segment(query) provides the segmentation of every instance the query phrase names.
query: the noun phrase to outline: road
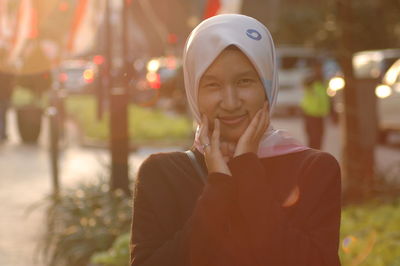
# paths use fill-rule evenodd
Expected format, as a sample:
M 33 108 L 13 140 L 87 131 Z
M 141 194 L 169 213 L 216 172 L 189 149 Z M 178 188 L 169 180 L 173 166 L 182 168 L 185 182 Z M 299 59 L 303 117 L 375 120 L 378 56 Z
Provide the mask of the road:
M 378 171 L 383 171 L 398 161 L 400 164 L 400 134 L 398 135 L 392 135 L 388 142 L 391 144 L 383 145 L 377 145 L 375 151 L 375 155 L 376 167 Z M 326 151 L 334 155 L 339 162 L 341 161 L 342 138 L 341 134 L 341 130 L 339 126 L 334 124 L 328 120 L 325 125 L 326 126 L 325 133 L 322 150 Z M 298 116 L 294 118 L 277 118 L 272 120 L 274 127 L 277 128 L 286 130 L 292 134 L 295 137 L 300 140 L 304 143 L 306 142 L 306 137 L 304 133 L 302 121 Z

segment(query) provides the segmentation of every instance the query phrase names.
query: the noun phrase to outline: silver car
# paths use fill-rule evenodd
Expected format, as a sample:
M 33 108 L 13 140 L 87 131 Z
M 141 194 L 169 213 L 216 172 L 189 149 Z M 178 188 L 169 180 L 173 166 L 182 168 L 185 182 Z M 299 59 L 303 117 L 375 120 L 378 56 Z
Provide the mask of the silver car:
M 389 133 L 395 131 L 400 133 L 400 59 L 398 59 L 386 72 L 382 80 L 382 84 L 380 84 L 376 87 L 375 92 L 378 99 L 378 108 L 379 126 L 381 138 L 382 141 L 385 141 Z

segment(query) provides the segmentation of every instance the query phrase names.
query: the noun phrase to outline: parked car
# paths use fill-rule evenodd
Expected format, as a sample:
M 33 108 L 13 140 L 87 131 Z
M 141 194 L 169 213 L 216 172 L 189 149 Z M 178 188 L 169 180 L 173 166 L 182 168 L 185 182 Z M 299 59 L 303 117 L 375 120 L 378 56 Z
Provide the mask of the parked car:
M 185 109 L 185 97 L 182 70 L 182 63 L 180 58 L 175 56 L 162 56 L 164 57 L 151 58 L 147 63 L 145 72 L 140 74 L 135 80 L 131 82 L 131 94 L 133 95 L 132 99 L 135 103 L 145 105 L 152 105 L 156 104 L 168 106 L 168 108 L 175 109 Z
M 94 62 L 86 60 L 79 60 L 76 59 L 72 60 L 66 60 L 61 63 L 58 69 L 54 73 L 55 77 L 56 75 L 55 81 L 59 87 L 65 89 L 69 93 L 79 93 L 88 92 L 93 89 L 95 79 L 98 77 L 98 65 Z
M 381 80 L 381 83 L 376 86 L 375 91 L 377 98 L 377 108 L 379 123 L 378 128 L 380 141 L 385 142 L 389 134 L 394 131 L 400 132 L 400 49 L 387 49 L 383 50 L 363 51 L 354 54 L 352 59 L 355 78 L 366 79 L 372 79 Z M 333 98 L 335 111 L 339 113 L 343 111 L 343 107 L 342 90 L 346 84 L 342 74 L 340 73 L 331 79 L 329 83 L 328 94 Z
M 375 93 L 378 99 L 377 105 L 378 109 L 379 124 L 380 136 L 380 140 L 384 142 L 387 140 L 388 135 L 392 132 L 396 132 L 400 133 L 400 59 L 398 59 L 387 71 L 382 79 L 382 83 L 377 86 L 375 90 Z
M 364 51 L 358 52 L 353 55 L 352 61 L 354 73 L 354 77 L 361 79 L 381 79 L 390 66 L 400 57 L 400 49 L 385 49 L 383 50 L 376 50 Z M 329 82 L 329 93 L 332 97 L 336 95 L 337 92 L 344 88 L 345 84 L 345 80 L 343 78 L 343 74 L 339 71 Z
M 390 66 L 400 57 L 400 49 L 386 49 L 382 50 L 378 50 L 364 51 L 358 52 L 353 55 L 352 61 L 354 70 L 354 74 L 356 78 L 382 78 L 385 73 Z

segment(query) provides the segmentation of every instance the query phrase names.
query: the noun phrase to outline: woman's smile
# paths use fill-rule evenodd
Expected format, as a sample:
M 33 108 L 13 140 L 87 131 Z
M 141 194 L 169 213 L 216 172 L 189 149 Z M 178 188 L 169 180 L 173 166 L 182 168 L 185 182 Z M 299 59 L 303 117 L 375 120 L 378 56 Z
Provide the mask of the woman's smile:
M 241 123 L 245 121 L 248 117 L 248 116 L 247 112 L 246 114 L 234 116 L 219 116 L 219 118 L 220 122 L 226 125 L 231 126 L 236 126 Z

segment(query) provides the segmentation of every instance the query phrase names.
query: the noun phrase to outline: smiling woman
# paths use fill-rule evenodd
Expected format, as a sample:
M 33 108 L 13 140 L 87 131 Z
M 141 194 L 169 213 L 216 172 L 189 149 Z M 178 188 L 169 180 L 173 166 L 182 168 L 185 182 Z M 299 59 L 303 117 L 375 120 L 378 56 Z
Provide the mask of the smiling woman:
M 339 165 L 332 155 L 301 145 L 287 133 L 273 128 L 270 118 L 274 108 L 278 91 L 277 68 L 274 45 L 269 31 L 258 21 L 245 15 L 218 15 L 202 22 L 191 33 L 184 48 L 183 67 L 186 93 L 193 116 L 198 125 L 193 146 L 188 152 L 155 153 L 143 162 L 137 174 L 134 197 L 133 216 L 131 235 L 131 265 L 140 266 L 160 265 L 179 266 L 232 266 L 282 265 L 327 266 L 340 265 L 338 254 L 340 219 L 341 182 Z
M 221 138 L 225 139 L 232 142 L 237 142 L 258 110 L 262 108 L 266 100 L 266 97 L 262 83 L 255 68 L 249 60 L 239 49 L 234 46 L 229 46 L 220 54 L 205 72 L 200 80 L 198 97 L 199 105 L 199 111 L 206 116 L 209 121 L 213 121 L 218 118 L 221 123 Z

